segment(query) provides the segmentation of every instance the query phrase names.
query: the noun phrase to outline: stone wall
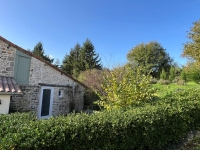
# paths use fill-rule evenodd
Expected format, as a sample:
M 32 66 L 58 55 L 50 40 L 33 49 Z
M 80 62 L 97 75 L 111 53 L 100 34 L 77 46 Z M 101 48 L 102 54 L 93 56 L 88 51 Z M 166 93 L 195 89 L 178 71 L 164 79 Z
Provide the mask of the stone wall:
M 56 84 L 61 85 L 68 85 L 72 86 L 72 85 L 74 81 L 65 75 L 53 68 L 41 61 L 33 57 L 32 56 L 30 70 L 29 83 L 29 84 L 34 85 L 38 85 L 38 83 Z
M 69 112 L 74 109 L 77 111 L 81 111 L 83 110 L 84 96 L 84 88 L 73 80 L 55 69 L 49 66 L 43 62 L 33 57 L 32 56 L 30 70 L 29 84 L 34 85 L 38 85 L 38 83 L 54 84 L 59 85 L 65 85 L 73 88 L 64 88 L 54 87 L 54 95 L 53 102 L 52 115 L 55 116 L 61 114 L 65 114 Z M 63 90 L 64 92 L 63 98 L 59 98 L 58 94 L 59 90 Z
M 54 87 L 54 97 L 52 111 L 52 115 L 55 116 L 61 115 L 65 115 L 70 112 L 71 112 L 70 104 L 73 100 L 73 94 L 72 94 L 73 92 L 71 87 Z M 63 93 L 62 97 L 57 96 L 59 95 L 59 90 L 62 90 L 63 92 Z
M 83 107 L 83 96 L 84 92 L 81 92 L 84 90 L 80 90 L 81 86 L 80 88 L 76 88 L 76 92 L 75 90 L 74 92 L 72 87 L 54 87 L 54 93 L 52 111 L 52 115 L 55 116 L 61 115 L 65 115 L 73 110 L 80 111 L 82 111 Z M 17 112 L 15 111 L 22 112 L 27 112 L 32 111 L 36 113 L 38 115 L 39 108 L 39 104 L 40 92 L 41 86 L 21 85 L 20 84 L 20 88 L 22 92 L 22 94 L 20 95 L 13 95 L 11 100 L 10 103 L 10 112 Z M 63 96 L 61 97 L 59 97 L 59 90 L 62 90 L 63 92 Z
M 39 96 L 40 86 L 34 86 L 24 85 L 20 85 L 19 88 L 21 89 L 22 93 L 22 95 L 13 95 L 11 100 L 10 103 L 10 111 L 13 112 L 17 111 L 21 112 L 25 112 L 32 111 L 37 113 L 37 111 L 39 103 Z
M 82 111 L 83 111 L 84 101 L 84 88 L 81 86 L 77 84 L 74 86 L 74 96 L 73 97 L 75 105 L 75 110 L 79 112 Z
M 6 76 L 13 77 L 14 75 L 14 61 L 16 50 L 15 48 L 11 47 L 9 47 L 9 45 L 5 43 L 0 40 L 0 76 Z

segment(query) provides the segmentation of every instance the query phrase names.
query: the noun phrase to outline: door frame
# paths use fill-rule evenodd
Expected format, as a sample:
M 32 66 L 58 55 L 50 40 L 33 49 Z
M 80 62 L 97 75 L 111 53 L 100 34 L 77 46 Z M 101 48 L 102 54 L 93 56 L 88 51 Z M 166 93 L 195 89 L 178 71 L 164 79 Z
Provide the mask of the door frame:
M 40 94 L 39 99 L 39 105 L 38 118 L 41 119 L 47 119 L 51 117 L 52 115 L 52 108 L 53 100 L 54 92 L 54 88 L 53 87 L 43 86 L 42 86 L 40 90 L 40 92 L 39 96 Z M 49 115 L 47 116 L 41 116 L 42 106 L 43 91 L 45 89 L 50 89 L 51 90 L 50 101 Z

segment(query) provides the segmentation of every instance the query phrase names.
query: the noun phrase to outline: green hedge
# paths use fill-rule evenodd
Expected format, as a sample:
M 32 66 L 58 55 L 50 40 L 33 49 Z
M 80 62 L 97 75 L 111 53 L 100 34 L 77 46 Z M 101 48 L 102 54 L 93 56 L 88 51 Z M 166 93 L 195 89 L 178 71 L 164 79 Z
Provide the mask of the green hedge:
M 153 104 L 148 104 L 144 107 L 134 108 L 127 110 L 118 110 L 107 112 L 98 112 L 90 115 L 86 114 L 71 114 L 66 117 L 66 116 L 55 117 L 48 120 L 38 120 L 31 114 L 20 114 L 0 115 L 0 149 L 39 149 L 46 150 L 44 149 L 77 150 L 91 149 L 89 150 L 107 149 L 162 149 L 170 143 L 176 142 L 180 139 L 190 130 L 199 126 L 200 120 L 200 92 L 194 90 L 192 91 L 179 91 L 176 93 L 167 95 L 167 99 L 163 99 Z M 193 97 L 190 93 L 193 93 Z

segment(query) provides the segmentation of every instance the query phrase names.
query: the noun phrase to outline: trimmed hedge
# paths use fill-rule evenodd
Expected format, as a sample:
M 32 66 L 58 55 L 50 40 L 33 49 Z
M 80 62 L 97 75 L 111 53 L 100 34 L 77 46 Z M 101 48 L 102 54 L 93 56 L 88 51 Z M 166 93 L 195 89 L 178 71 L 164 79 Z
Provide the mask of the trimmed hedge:
M 118 110 L 99 112 L 90 115 L 82 113 L 83 114 L 71 114 L 67 116 L 62 116 L 51 118 L 48 120 L 36 120 L 32 114 L 20 114 L 0 115 L 0 149 L 40 149 L 44 150 L 47 149 L 70 150 L 74 149 L 78 150 L 89 149 L 91 150 L 106 149 L 163 149 L 166 145 L 177 141 L 183 137 L 188 131 L 200 125 L 200 92 L 196 90 L 190 91 L 178 91 L 174 94 L 169 94 L 166 98 L 148 105 L 147 103 L 145 107 L 136 108 L 132 108 L 128 110 Z

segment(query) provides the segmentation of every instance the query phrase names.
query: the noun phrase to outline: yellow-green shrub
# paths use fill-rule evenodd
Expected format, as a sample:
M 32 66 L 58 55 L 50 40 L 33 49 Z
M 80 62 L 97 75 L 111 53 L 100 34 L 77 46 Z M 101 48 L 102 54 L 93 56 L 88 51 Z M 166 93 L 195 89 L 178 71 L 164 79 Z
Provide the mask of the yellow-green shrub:
M 141 68 L 138 67 L 136 70 L 132 70 L 132 68 L 130 67 L 123 67 L 125 68 L 115 69 L 104 75 L 104 82 L 102 85 L 102 87 L 105 93 L 106 94 L 102 95 L 99 94 L 100 98 L 100 99 L 97 103 L 107 109 L 117 108 L 121 108 L 135 105 L 150 101 L 155 97 L 155 90 L 151 87 L 153 86 L 149 84 L 151 79 L 150 75 L 145 75 L 141 73 Z

